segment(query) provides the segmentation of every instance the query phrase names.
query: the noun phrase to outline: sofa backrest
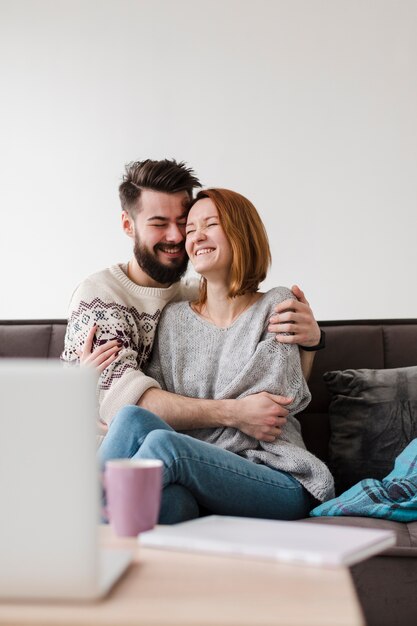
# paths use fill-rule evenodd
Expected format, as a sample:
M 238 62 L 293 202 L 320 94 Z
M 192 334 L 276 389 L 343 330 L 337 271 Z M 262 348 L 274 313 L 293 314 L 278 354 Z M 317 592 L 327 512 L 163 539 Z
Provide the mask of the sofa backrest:
M 58 358 L 63 350 L 67 321 L 65 320 L 20 320 L 16 321 L 10 320 L 0 321 L 0 357 Z
M 327 460 L 330 431 L 328 412 L 330 398 L 322 377 L 325 371 L 365 368 L 380 369 L 417 365 L 417 319 L 407 320 L 388 320 L 320 322 L 320 326 L 326 331 L 326 349 L 317 352 L 309 384 L 312 395 L 312 401 L 305 411 L 297 416 L 300 420 L 306 447 L 323 460 Z M 63 349 L 66 326 L 66 320 L 0 321 L 0 357 L 25 357 L 58 358 Z

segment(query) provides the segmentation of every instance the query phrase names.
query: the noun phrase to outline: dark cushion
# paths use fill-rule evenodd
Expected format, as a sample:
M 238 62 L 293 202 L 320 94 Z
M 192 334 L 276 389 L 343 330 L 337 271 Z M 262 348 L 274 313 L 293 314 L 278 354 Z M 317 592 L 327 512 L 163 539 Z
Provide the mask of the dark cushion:
M 327 463 L 328 459 L 328 445 L 330 434 L 330 427 L 328 415 L 330 396 L 323 378 L 324 372 L 338 369 L 359 368 L 384 368 L 384 344 L 382 327 L 378 325 L 341 324 L 334 326 L 323 326 L 326 333 L 326 348 L 316 353 L 313 370 L 308 383 L 313 399 L 304 412 L 297 415 L 301 425 L 303 437 L 307 447 L 311 452 Z M 410 342 L 410 350 L 414 344 Z
M 396 457 L 417 434 L 417 367 L 379 370 L 366 369 L 325 372 L 324 379 L 331 396 L 329 411 L 331 433 L 329 447 L 329 466 L 335 478 L 336 493 L 339 494 L 364 478 L 372 478 L 381 479 L 391 471 Z

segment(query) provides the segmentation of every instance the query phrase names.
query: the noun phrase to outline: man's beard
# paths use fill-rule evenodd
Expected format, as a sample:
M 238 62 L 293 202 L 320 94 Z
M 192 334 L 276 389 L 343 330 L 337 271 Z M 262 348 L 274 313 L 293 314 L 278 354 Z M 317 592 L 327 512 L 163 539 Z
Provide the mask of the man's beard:
M 169 244 L 158 244 L 154 247 L 152 253 L 145 245 L 141 244 L 136 234 L 135 238 L 134 253 L 136 261 L 141 268 L 147 275 L 160 284 L 170 284 L 178 281 L 185 274 L 188 264 L 188 257 L 185 253 L 184 258 L 177 257 L 171 260 L 168 266 L 159 261 L 157 257 L 157 250 L 169 246 Z M 185 244 L 180 244 L 183 248 Z

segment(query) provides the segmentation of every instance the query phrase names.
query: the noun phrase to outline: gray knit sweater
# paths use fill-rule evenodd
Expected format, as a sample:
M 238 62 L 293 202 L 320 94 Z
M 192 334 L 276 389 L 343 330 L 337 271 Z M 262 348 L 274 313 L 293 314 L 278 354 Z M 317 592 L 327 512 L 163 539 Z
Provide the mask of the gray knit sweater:
M 195 313 L 188 302 L 170 304 L 164 309 L 158 327 L 151 360 L 146 373 L 157 380 L 163 389 L 189 397 L 211 399 L 237 399 L 263 391 L 294 398 L 287 421 L 280 436 L 272 443 L 259 441 L 232 427 L 207 428 L 184 431 L 189 435 L 235 453 L 251 461 L 287 472 L 295 478 L 318 500 L 324 501 L 334 496 L 333 479 L 326 465 L 305 449 L 300 430 L 300 425 L 294 414 L 305 408 L 310 401 L 311 396 L 301 370 L 298 346 L 277 342 L 274 334 L 267 332 L 268 322 L 275 305 L 286 299 L 295 297 L 287 288 L 279 287 L 269 291 L 238 317 L 229 328 L 219 328 Z

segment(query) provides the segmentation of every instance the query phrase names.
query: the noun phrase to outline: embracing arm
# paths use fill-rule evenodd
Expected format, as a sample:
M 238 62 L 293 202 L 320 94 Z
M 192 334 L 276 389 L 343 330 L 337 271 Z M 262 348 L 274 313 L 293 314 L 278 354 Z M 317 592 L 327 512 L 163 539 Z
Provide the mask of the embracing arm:
M 213 400 L 197 399 L 182 396 L 159 389 L 151 388 L 146 391 L 138 401 L 138 405 L 158 415 L 176 430 L 191 430 L 195 428 L 230 426 L 238 429 L 250 436 L 263 441 L 274 441 L 279 434 L 281 427 L 285 424 L 288 411 L 285 407 L 293 399 L 264 392 L 253 394 L 240 399 Z
M 315 352 L 307 352 L 301 349 L 300 350 L 300 355 L 301 367 L 305 380 L 308 381 L 310 377 L 312 369 L 315 356 Z
M 292 291 L 296 299 L 286 300 L 276 306 L 275 310 L 276 312 L 270 319 L 269 332 L 276 333 L 276 339 L 281 343 L 298 344 L 300 348 L 300 352 L 301 366 L 304 377 L 308 381 L 311 373 L 315 355 L 315 352 L 302 350 L 303 346 L 310 348 L 319 344 L 321 335 L 320 328 L 315 319 L 309 304 L 302 290 L 297 285 L 293 285 Z M 292 333 L 287 335 L 281 333 Z

